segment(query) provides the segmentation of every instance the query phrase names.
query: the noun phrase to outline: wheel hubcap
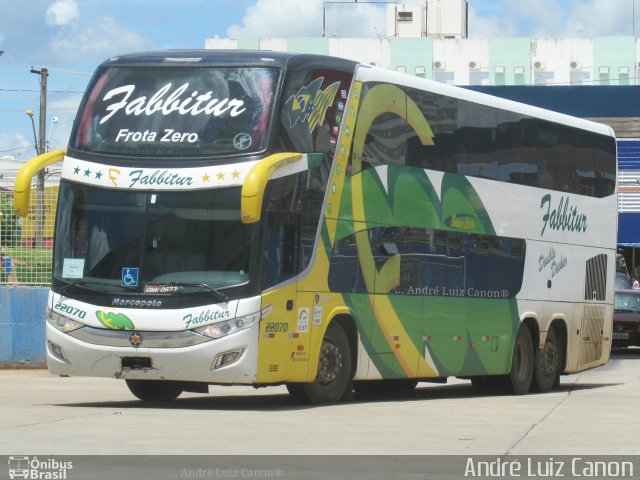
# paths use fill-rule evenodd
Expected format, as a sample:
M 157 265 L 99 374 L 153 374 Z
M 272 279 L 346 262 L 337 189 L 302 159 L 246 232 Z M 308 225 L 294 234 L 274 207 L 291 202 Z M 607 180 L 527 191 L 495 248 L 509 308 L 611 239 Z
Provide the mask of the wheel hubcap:
M 342 367 L 342 356 L 340 351 L 337 346 L 332 343 L 327 341 L 323 341 L 319 361 L 317 381 L 322 384 L 327 384 L 333 382 L 338 376 Z

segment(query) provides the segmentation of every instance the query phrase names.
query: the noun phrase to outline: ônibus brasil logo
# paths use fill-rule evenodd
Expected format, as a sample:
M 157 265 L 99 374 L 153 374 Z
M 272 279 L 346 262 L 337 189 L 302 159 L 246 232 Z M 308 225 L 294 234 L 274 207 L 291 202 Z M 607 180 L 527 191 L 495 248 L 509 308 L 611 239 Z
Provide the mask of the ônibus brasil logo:
M 25 479 L 51 480 L 63 480 L 67 479 L 67 471 L 73 469 L 73 462 L 69 461 L 62 461 L 51 458 L 42 460 L 37 457 L 21 456 L 9 456 L 8 462 L 9 474 L 10 479 L 22 478 Z

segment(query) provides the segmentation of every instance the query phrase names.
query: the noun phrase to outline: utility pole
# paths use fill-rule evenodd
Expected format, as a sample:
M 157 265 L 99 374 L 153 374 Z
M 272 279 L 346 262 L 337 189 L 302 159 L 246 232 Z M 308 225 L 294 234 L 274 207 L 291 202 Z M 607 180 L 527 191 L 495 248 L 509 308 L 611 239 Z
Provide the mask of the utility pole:
M 37 149 L 38 155 L 44 154 L 46 150 L 46 115 L 48 70 L 45 66 L 39 70 L 31 69 L 29 72 L 40 75 L 40 101 L 39 134 Z M 36 208 L 35 248 L 43 248 L 44 214 L 44 195 L 45 171 L 44 169 L 37 172 Z

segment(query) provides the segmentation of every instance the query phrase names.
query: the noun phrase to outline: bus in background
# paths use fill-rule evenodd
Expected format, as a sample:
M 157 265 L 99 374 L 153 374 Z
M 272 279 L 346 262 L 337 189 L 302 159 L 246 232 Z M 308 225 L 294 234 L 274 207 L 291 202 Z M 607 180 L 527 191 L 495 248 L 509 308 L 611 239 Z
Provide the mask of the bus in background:
M 561 376 L 605 364 L 610 354 L 616 251 L 617 202 L 615 137 L 609 127 L 470 91 L 337 58 L 261 51 L 167 51 L 114 57 L 99 66 L 82 101 L 67 150 L 35 158 L 16 180 L 15 210 L 26 213 L 31 174 L 64 157 L 56 226 L 52 282 L 47 315 L 47 362 L 51 374 L 123 378 L 133 394 L 144 401 L 173 400 L 184 391 L 207 392 L 209 385 L 286 385 L 293 398 L 328 404 L 349 398 L 353 391 L 412 389 L 421 381 L 443 382 L 448 377 L 467 378 L 479 390 L 504 390 L 519 394 L 553 389 Z

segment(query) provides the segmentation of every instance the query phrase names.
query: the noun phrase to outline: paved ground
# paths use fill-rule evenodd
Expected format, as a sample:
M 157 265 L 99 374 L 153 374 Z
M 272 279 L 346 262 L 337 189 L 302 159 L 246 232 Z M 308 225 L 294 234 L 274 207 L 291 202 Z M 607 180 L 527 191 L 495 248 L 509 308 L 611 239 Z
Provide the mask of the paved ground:
M 299 406 L 292 403 L 282 386 L 255 390 L 249 387 L 212 387 L 209 395 L 185 394 L 169 406 L 152 407 L 134 399 L 122 381 L 108 379 L 55 377 L 42 370 L 0 370 L 0 455 L 24 455 L 45 453 L 49 455 L 124 454 L 232 455 L 262 454 L 297 455 L 312 454 L 422 455 L 426 454 L 495 455 L 537 455 L 640 454 L 640 349 L 616 353 L 606 367 L 563 378 L 561 388 L 549 394 L 518 396 L 482 396 L 474 394 L 469 382 L 455 380 L 446 385 L 421 384 L 413 393 L 392 396 L 358 395 L 353 403 L 322 407 Z

